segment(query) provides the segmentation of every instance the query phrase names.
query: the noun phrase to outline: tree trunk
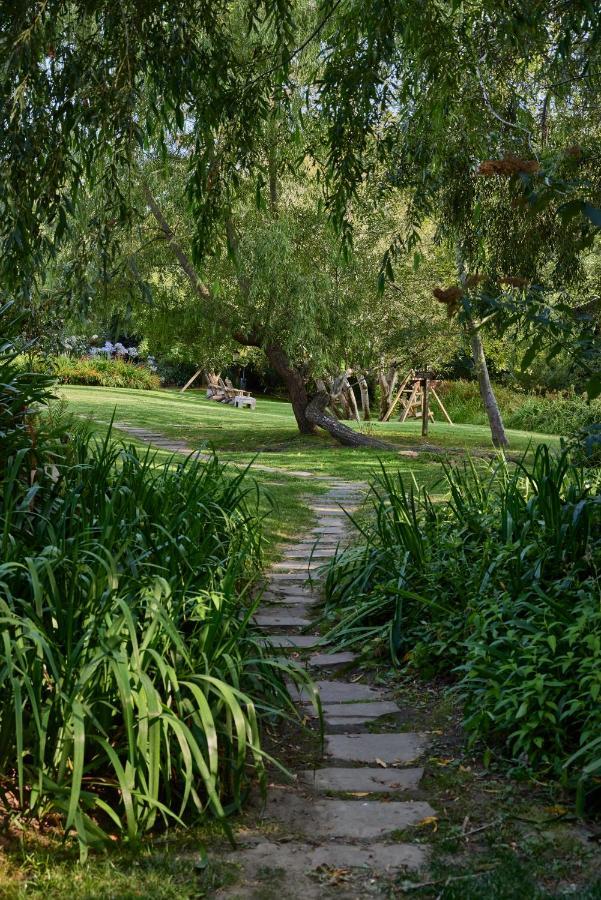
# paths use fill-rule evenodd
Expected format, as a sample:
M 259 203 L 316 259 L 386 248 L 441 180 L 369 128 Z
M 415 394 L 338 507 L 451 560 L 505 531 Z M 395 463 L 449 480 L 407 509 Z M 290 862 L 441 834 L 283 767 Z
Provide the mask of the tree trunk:
M 505 431 L 500 410 L 491 383 L 483 345 L 480 333 L 475 321 L 470 316 L 467 320 L 467 331 L 469 335 L 475 369 L 481 397 L 488 417 L 494 447 L 507 447 L 509 443 Z M 464 289 L 467 281 L 464 256 L 462 246 L 458 243 L 455 251 L 457 271 L 460 283 Z
M 387 413 L 392 401 L 398 377 L 396 368 L 391 367 L 387 376 L 383 368 L 379 371 L 378 376 L 381 391 L 380 404 L 380 420 L 383 420 Z
M 315 433 L 315 424 L 310 421 L 306 415 L 309 399 L 306 388 L 305 380 L 299 371 L 293 366 L 284 350 L 276 345 L 270 345 L 264 350 L 271 365 L 285 383 L 299 430 L 301 434 L 311 435 Z
M 468 326 L 473 359 L 481 397 L 486 410 L 490 426 L 493 443 L 495 447 L 507 447 L 509 443 L 505 431 L 501 414 L 490 379 L 481 336 L 474 322 L 470 319 Z
M 360 422 L 359 412 L 355 395 L 352 387 L 349 383 L 347 378 L 346 380 L 344 394 L 347 400 L 349 406 L 350 412 L 355 421 Z
M 337 441 L 346 446 L 353 447 L 367 447 L 384 450 L 397 451 L 395 447 L 357 432 L 340 422 L 325 414 L 325 410 L 330 401 L 330 395 L 325 391 L 319 391 L 311 400 L 306 409 L 306 416 L 309 422 L 325 430 L 333 436 Z
M 369 421 L 371 417 L 370 412 L 370 405 L 369 392 L 367 382 L 363 374 L 358 374 L 357 379 L 361 395 L 362 412 L 364 421 Z

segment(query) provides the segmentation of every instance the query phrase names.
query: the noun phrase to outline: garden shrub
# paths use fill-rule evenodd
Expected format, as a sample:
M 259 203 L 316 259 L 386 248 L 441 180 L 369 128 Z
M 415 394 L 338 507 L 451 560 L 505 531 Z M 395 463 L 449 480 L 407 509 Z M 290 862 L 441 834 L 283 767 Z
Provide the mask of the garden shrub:
M 452 676 L 465 704 L 465 726 L 473 739 L 489 740 L 506 754 L 539 771 L 573 779 L 601 774 L 601 501 L 598 475 L 571 464 L 568 450 L 553 456 L 545 445 L 538 447 L 532 462 L 510 467 L 505 462 L 444 467 L 449 499 L 434 502 L 427 492 L 406 489 L 401 476 L 382 475 L 373 487 L 376 521 L 365 530 L 362 544 L 339 555 L 327 575 L 327 615 L 337 621 L 330 634 L 341 646 L 370 646 L 373 652 L 381 652 L 384 637 L 393 660 L 428 675 Z
M 83 358 L 60 355 L 55 357 L 35 358 L 35 368 L 46 373 L 51 374 L 62 384 L 155 390 L 160 388 L 161 382 L 159 376 L 146 367 L 119 358 L 105 359 L 97 357 Z
M 585 396 L 572 393 L 556 393 L 544 395 L 527 394 L 501 384 L 495 384 L 494 389 L 506 427 L 530 432 L 568 436 L 595 423 L 601 422 L 601 400 L 588 402 Z M 488 420 L 480 396 L 477 382 L 464 380 L 444 381 L 437 389 L 452 420 L 458 424 L 486 425 Z M 431 407 L 436 416 L 436 403 Z
M 481 399 L 477 382 L 460 379 L 453 381 L 443 381 L 436 390 L 443 402 L 453 422 L 460 424 L 483 425 L 488 424 L 486 413 Z M 494 389 L 502 414 L 506 418 L 523 403 L 525 395 L 505 385 L 495 384 Z M 432 401 L 432 410 L 438 420 L 437 405 Z
M 507 417 L 507 423 L 508 427 L 524 430 L 567 436 L 596 423 L 601 422 L 601 400 L 595 400 L 589 403 L 584 396 L 573 394 L 565 396 L 559 395 L 537 396 L 530 396 L 526 397 L 520 407 Z
M 123 833 L 132 843 L 157 825 L 189 822 L 209 814 L 223 818 L 241 805 L 250 776 L 266 783 L 260 721 L 294 708 L 281 677 L 308 682 L 299 670 L 267 658 L 250 620 L 255 607 L 248 592 L 261 563 L 260 527 L 253 490 L 244 474 L 227 471 L 216 459 L 159 462 L 153 454 L 79 431 L 55 444 L 35 422 L 23 427 L 24 408 L 45 409 L 49 399 L 49 379 L 20 372 L 13 341 L 4 340 L 0 350 L 0 407 L 3 468 L 0 472 L 0 614 L 2 633 L 0 648 L 0 801 L 7 815 L 44 817 L 58 812 L 67 832 L 76 831 L 84 857 L 88 846 Z
M 27 366 L 28 357 L 22 354 L 23 347 L 17 338 L 22 319 L 13 312 L 12 304 L 8 303 L 0 307 L 0 424 L 0 477 L 10 458 L 18 454 L 22 460 L 25 453 L 32 453 L 35 442 L 31 419 L 37 406 L 43 403 L 47 404 L 51 397 L 52 377 L 33 371 Z

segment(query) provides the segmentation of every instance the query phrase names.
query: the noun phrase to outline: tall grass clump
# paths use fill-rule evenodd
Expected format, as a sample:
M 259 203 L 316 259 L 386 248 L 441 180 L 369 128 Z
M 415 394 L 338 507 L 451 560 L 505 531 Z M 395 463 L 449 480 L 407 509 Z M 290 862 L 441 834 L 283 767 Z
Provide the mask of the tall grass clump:
M 116 388 L 127 388 L 145 390 L 158 390 L 161 385 L 160 377 L 145 366 L 121 358 L 79 357 L 58 354 L 57 356 L 34 357 L 34 367 L 39 371 L 53 376 L 59 384 L 98 386 Z M 20 364 L 25 368 L 31 368 L 29 359 L 23 358 Z
M 455 381 L 449 380 L 443 381 L 436 389 L 442 400 L 453 422 L 457 424 L 485 425 L 489 422 L 482 402 L 477 381 L 471 381 L 460 379 Z M 527 395 L 503 384 L 494 384 L 494 392 L 505 420 L 521 407 Z M 433 412 L 436 417 L 436 410 L 433 406 Z
M 80 434 L 44 444 L 35 415 L 47 401 L 47 385 L 39 376 L 16 371 L 14 343 L 5 340 L 0 351 L 0 437 L 3 465 L 0 475 L 0 634 L 0 801 L 8 814 L 44 818 L 59 815 L 67 832 L 77 833 L 82 852 L 113 835 L 123 835 L 133 842 L 150 829 L 212 815 L 222 820 L 242 803 L 251 778 L 265 779 L 260 720 L 292 708 L 277 663 L 267 661 L 250 623 L 253 607 L 248 591 L 260 564 L 260 531 L 255 502 L 244 474 L 233 475 L 214 460 L 159 461 L 149 452 Z
M 580 430 L 601 422 L 601 400 L 588 401 L 586 396 L 572 392 L 557 392 L 544 395 L 527 393 L 502 384 L 495 384 L 494 389 L 506 426 L 510 428 L 538 433 L 571 436 Z M 477 382 L 464 380 L 442 382 L 437 389 L 452 420 L 458 424 L 485 425 L 487 421 Z
M 575 394 L 567 395 L 556 395 L 527 397 L 519 408 L 512 412 L 507 421 L 509 427 L 525 430 L 567 436 L 593 425 L 601 423 L 601 400 L 588 401 L 586 397 Z
M 443 467 L 447 499 L 435 501 L 427 492 L 405 484 L 402 477 L 384 472 L 373 486 L 374 521 L 363 530 L 360 545 L 339 555 L 328 572 L 326 614 L 335 621 L 330 636 L 345 646 L 363 646 L 375 653 L 389 652 L 395 663 L 456 681 L 464 703 L 466 728 L 473 740 L 481 739 L 534 769 L 585 783 L 601 773 L 601 503 L 598 476 L 571 464 L 568 449 L 555 456 L 542 444 L 532 459 L 511 467 L 504 461 Z

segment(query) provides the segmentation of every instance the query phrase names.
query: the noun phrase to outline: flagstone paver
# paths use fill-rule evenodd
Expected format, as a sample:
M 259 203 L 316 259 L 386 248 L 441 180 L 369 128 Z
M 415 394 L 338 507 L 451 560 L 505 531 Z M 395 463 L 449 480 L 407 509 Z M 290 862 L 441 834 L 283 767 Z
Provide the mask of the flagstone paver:
M 312 624 L 310 620 L 298 614 L 285 611 L 279 611 L 277 612 L 269 612 L 259 613 L 254 616 L 255 623 L 263 627 L 306 627 Z
M 264 641 L 275 648 L 284 648 L 288 647 L 292 649 L 312 649 L 319 646 L 321 639 L 319 635 L 274 634 Z
M 398 714 L 401 711 L 395 702 L 388 700 L 374 700 L 366 702 L 346 702 L 342 703 L 336 702 L 329 703 L 323 702 L 323 695 L 322 698 L 322 705 L 325 714 L 332 718 L 347 717 L 351 716 L 356 718 L 359 717 L 363 719 L 375 719 L 382 716 Z
M 414 825 L 436 814 L 427 801 L 394 801 L 321 799 L 308 803 L 301 795 L 277 791 L 272 793 L 268 799 L 265 816 L 292 828 L 294 832 L 313 837 L 340 838 L 366 840 L 386 836 L 395 831 Z
M 309 658 L 308 662 L 310 667 L 322 667 L 337 666 L 349 664 L 356 660 L 356 655 L 348 650 L 342 652 L 326 653 L 316 653 Z
M 305 771 L 299 774 L 302 782 L 318 791 L 351 792 L 390 793 L 401 791 L 414 791 L 418 789 L 423 773 L 423 769 L 418 767 L 405 769 L 360 767 L 346 768 L 336 767 Z
M 317 681 L 316 685 L 319 691 L 322 703 L 342 703 L 349 704 L 369 700 L 380 700 L 384 696 L 382 691 L 367 685 L 356 683 L 340 681 Z M 310 692 L 291 690 L 292 696 L 301 702 L 308 702 L 311 698 Z M 345 714 L 352 715 L 351 710 L 347 708 Z
M 342 885 L 333 885 L 334 893 L 330 894 L 322 882 L 313 876 L 315 870 L 345 871 L 355 869 L 382 875 L 391 874 L 400 870 L 417 871 L 423 867 L 427 858 L 427 850 L 423 846 L 407 843 L 373 843 L 367 846 L 355 843 L 322 842 L 318 846 L 294 841 L 279 843 L 264 840 L 250 847 L 239 847 L 231 852 L 231 862 L 243 867 L 246 876 L 245 883 L 250 890 L 241 895 L 239 884 L 220 892 L 219 896 L 235 898 L 246 897 L 276 896 L 272 893 L 262 894 L 263 876 L 276 869 L 287 874 L 290 880 L 281 891 L 282 900 L 321 900 L 325 897 L 350 898 L 357 900 L 357 892 L 347 892 Z
M 338 760 L 375 763 L 379 760 L 388 765 L 414 762 L 423 754 L 429 743 L 428 736 L 410 732 L 392 733 L 370 734 L 326 735 L 326 751 L 327 755 Z

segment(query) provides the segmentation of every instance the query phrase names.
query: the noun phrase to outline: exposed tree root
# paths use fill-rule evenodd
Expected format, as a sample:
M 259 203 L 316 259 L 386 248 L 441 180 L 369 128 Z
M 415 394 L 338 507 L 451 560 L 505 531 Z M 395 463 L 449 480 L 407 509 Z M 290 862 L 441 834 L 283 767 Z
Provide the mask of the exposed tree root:
M 397 448 L 392 445 L 356 431 L 343 424 L 325 413 L 326 408 L 330 402 L 330 394 L 326 391 L 320 391 L 314 396 L 306 407 L 305 414 L 308 421 L 326 431 L 340 443 L 345 446 L 354 447 L 365 447 L 395 452 Z

